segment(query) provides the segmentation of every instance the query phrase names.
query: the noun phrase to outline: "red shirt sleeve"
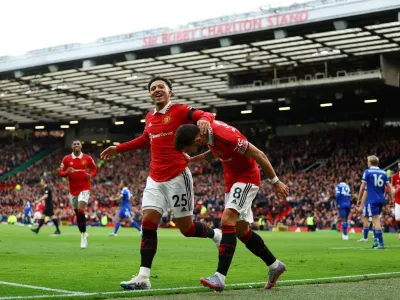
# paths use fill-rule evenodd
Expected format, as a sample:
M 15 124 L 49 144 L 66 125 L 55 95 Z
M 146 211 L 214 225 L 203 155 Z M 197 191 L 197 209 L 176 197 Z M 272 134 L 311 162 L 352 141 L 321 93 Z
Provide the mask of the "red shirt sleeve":
M 89 157 L 90 161 L 90 163 L 88 167 L 90 168 L 90 172 L 89 174 L 92 179 L 96 174 L 97 172 L 97 167 L 92 157 Z
M 147 115 L 146 117 L 146 121 L 144 130 L 142 135 L 130 141 L 120 144 L 116 146 L 117 153 L 121 153 L 140 149 L 147 147 L 150 145 L 150 138 L 147 129 L 148 124 Z
M 247 151 L 249 147 L 249 143 L 247 139 L 235 128 L 231 126 L 225 124 L 221 125 L 216 125 L 219 127 L 217 127 L 213 124 L 214 135 L 222 141 L 223 141 L 226 146 L 231 150 L 240 154 L 244 155 Z
M 210 123 L 214 121 L 215 120 L 215 116 L 211 113 L 205 112 L 201 110 L 198 110 L 190 106 L 186 105 L 182 105 L 181 107 L 182 113 L 184 119 L 184 123 L 191 122 L 196 122 L 200 120 L 205 120 L 210 122 Z
M 68 174 L 67 175 L 66 170 L 68 165 L 67 160 L 66 158 L 68 157 L 64 157 L 60 166 L 60 170 L 59 173 L 61 177 L 66 177 Z

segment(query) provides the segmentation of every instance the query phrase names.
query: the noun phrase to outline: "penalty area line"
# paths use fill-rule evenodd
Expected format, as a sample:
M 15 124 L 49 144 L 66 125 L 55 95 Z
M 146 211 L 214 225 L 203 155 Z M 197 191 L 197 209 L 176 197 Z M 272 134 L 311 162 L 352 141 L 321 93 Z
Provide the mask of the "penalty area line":
M 46 295 L 24 296 L 18 296 L 0 297 L 0 300 L 23 299 L 50 298 L 55 297 L 61 298 L 62 297 L 77 297 L 102 295 L 125 294 L 129 293 L 133 294 L 142 293 L 147 293 L 163 291 L 195 290 L 204 289 L 204 287 L 199 285 L 199 286 L 167 288 L 163 288 L 147 290 L 136 290 L 122 291 L 100 292 L 77 292 L 65 291 L 69 294 Z M 341 279 L 364 278 L 371 278 L 383 276 L 396 275 L 400 275 L 400 272 L 387 272 L 381 273 L 360 274 L 340 276 L 325 277 L 313 278 L 295 279 L 289 280 L 280 280 L 278 285 L 284 285 L 287 283 L 292 283 L 317 282 L 334 280 Z M 265 282 L 249 282 L 245 283 L 228 284 L 225 287 L 246 286 L 252 287 L 255 285 L 259 286 L 265 284 Z
M 67 290 L 50 288 L 38 286 L 22 284 L 18 283 L 8 282 L 4 281 L 0 281 L 0 285 L 6 285 L 20 287 L 31 289 L 42 290 L 47 291 L 51 291 L 60 293 L 75 294 L 81 294 L 84 292 L 71 291 Z M 0 299 L 3 299 L 3 297 L 0 297 Z

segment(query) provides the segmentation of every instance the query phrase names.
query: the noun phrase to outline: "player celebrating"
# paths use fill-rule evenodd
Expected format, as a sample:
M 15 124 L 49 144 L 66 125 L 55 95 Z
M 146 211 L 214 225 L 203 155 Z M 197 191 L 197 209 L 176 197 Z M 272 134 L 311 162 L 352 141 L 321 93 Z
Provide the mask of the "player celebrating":
M 53 202 L 52 191 L 48 185 L 48 183 L 47 179 L 43 178 L 42 177 L 41 184 L 44 189 L 44 195 L 36 202 L 42 202 L 44 199 L 45 203 L 45 207 L 42 214 L 41 215 L 39 221 L 38 228 L 30 230 L 38 235 L 40 229 L 44 224 L 46 215 L 52 219 L 53 223 L 56 228 L 54 235 L 59 235 L 61 234 L 59 229 L 58 220 L 53 211 Z
M 378 167 L 379 161 L 378 157 L 374 156 L 368 156 L 368 169 L 363 172 L 362 182 L 359 193 L 359 200 L 362 198 L 360 207 L 360 211 L 363 210 L 363 217 L 372 217 L 372 222 L 375 228 L 375 235 L 374 240 L 378 241 L 378 244 L 374 244 L 373 249 L 384 249 L 383 235 L 380 220 L 380 216 L 381 210 L 385 201 L 384 195 L 385 187 L 386 186 L 391 200 L 393 197 L 392 188 L 385 172 Z M 364 205 L 365 197 L 362 199 L 366 186 L 367 188 L 366 205 Z
M 342 236 L 342 240 L 348 240 L 349 238 L 347 232 L 348 227 L 348 223 L 347 222 L 350 211 L 350 199 L 351 195 L 350 188 L 346 183 L 342 182 L 336 186 L 336 197 L 337 205 L 339 209 L 339 216 L 341 223 L 343 233 Z
M 205 224 L 198 222 L 193 222 L 192 218 L 194 205 L 193 179 L 183 154 L 174 148 L 174 135 L 180 125 L 196 122 L 200 129 L 201 133 L 205 133 L 210 124 L 214 119 L 213 114 L 197 110 L 187 105 L 170 103 L 170 98 L 172 94 L 172 85 L 168 79 L 161 77 L 153 77 L 147 85 L 155 108 L 146 115 L 144 132 L 141 136 L 131 141 L 116 146 L 111 146 L 101 153 L 101 158 L 107 159 L 119 153 L 131 151 L 151 146 L 151 156 L 150 171 L 143 194 L 142 204 L 143 218 L 142 226 L 141 259 L 139 274 L 129 281 L 121 282 L 121 287 L 128 289 L 150 289 L 150 271 L 157 248 L 157 232 L 158 224 L 163 214 L 170 208 L 175 217 L 175 222 L 184 236 L 189 237 L 210 238 L 218 245 L 221 237 L 220 231 L 209 229 Z
M 260 185 L 260 173 L 257 163 L 259 164 L 272 183 L 276 196 L 285 198 L 288 194 L 288 187 L 278 179 L 273 168 L 265 154 L 252 144 L 235 128 L 220 121 L 214 121 L 206 134 L 201 136 L 198 128 L 193 125 L 184 125 L 179 128 L 175 137 L 175 148 L 190 154 L 198 152 L 198 147 L 207 144 L 211 150 L 192 158 L 186 157 L 190 162 L 207 161 L 217 156 L 221 161 L 224 169 L 225 195 L 225 209 L 222 216 L 222 238 L 219 250 L 219 260 L 217 272 L 208 278 L 201 278 L 200 282 L 205 286 L 217 291 L 223 291 L 225 284 L 225 279 L 236 248 L 236 236 L 240 239 L 252 253 L 259 257 L 265 262 L 269 269 L 268 281 L 264 288 L 271 289 L 275 284 L 281 274 L 285 271 L 286 267 L 282 262 L 278 261 L 270 251 L 260 236 L 251 230 L 249 224 L 253 222 L 252 203 L 258 193 Z
M 142 234 L 140 226 L 134 221 L 131 213 L 131 209 L 130 200 L 132 196 L 132 195 L 127 186 L 128 186 L 127 182 L 124 180 L 122 180 L 119 187 L 122 189 L 120 195 L 114 198 L 112 197 L 109 198 L 110 201 L 117 201 L 121 200 L 121 207 L 119 212 L 117 216 L 117 221 L 115 225 L 114 232 L 109 235 L 112 236 L 117 236 L 117 233 L 119 229 L 121 220 L 126 219 L 130 222 L 132 228 L 133 227 L 134 227 L 139 231 L 140 235 Z
M 87 248 L 88 244 L 88 235 L 86 231 L 86 223 L 85 210 L 89 201 L 91 182 L 90 184 L 90 179 L 94 177 L 97 171 L 97 167 L 92 158 L 89 156 L 82 153 L 82 146 L 80 140 L 73 140 L 72 147 L 73 152 L 63 158 L 60 168 L 60 176 L 64 177 L 68 177 L 69 181 L 70 199 L 74 209 L 77 219 L 78 227 L 81 234 L 81 248 Z M 91 172 L 87 172 L 89 168 Z
M 395 217 L 397 225 L 398 232 L 399 234 L 398 238 L 400 241 L 400 161 L 399 159 L 398 166 L 398 172 L 392 175 L 391 182 L 393 188 L 394 188 L 395 208 Z

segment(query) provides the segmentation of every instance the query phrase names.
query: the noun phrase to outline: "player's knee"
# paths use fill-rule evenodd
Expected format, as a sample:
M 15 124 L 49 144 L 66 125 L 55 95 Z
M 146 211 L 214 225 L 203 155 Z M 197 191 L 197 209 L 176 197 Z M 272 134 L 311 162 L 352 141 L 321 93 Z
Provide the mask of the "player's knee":
M 236 223 L 236 234 L 238 238 L 242 241 L 249 233 L 251 229 L 250 228 L 249 223 L 242 221 Z
M 234 209 L 230 208 L 226 208 L 223 213 L 221 220 L 223 226 L 235 226 L 237 221 L 239 217 L 239 212 Z
M 161 218 L 161 214 L 156 210 L 152 209 L 147 209 L 143 211 L 143 219 L 145 219 L 158 224 Z

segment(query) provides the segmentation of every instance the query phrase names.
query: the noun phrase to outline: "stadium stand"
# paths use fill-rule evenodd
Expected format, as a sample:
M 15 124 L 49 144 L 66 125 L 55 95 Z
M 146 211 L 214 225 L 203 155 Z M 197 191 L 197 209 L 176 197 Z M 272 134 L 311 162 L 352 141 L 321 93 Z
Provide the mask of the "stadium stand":
M 360 177 L 366 166 L 366 156 L 373 153 L 381 157 L 381 166 L 387 166 L 400 157 L 399 128 L 373 129 L 365 127 L 359 130 L 339 129 L 314 133 L 303 136 L 266 138 L 264 134 L 258 132 L 249 137 L 251 141 L 265 151 L 283 181 L 290 186 L 291 193 L 286 202 L 276 198 L 269 184 L 265 181 L 253 204 L 256 228 L 269 229 L 280 226 L 297 227 L 306 227 L 306 216 L 314 215 L 317 228 L 336 228 L 338 214 L 334 194 L 335 184 L 343 180 L 349 184 L 353 193 L 352 211 L 350 216 L 353 228 L 361 226 L 360 214 L 355 207 L 355 198 L 360 185 Z M 98 224 L 102 216 L 107 215 L 112 222 L 114 215 L 114 205 L 108 198 L 119 193 L 118 184 L 121 179 L 129 178 L 131 188 L 136 204 L 136 210 L 140 211 L 140 202 L 147 174 L 150 157 L 148 150 L 120 155 L 107 163 L 98 158 L 102 148 L 90 144 L 84 146 L 84 151 L 94 157 L 99 169 L 97 176 L 93 181 L 91 203 L 88 212 L 88 218 L 94 224 Z M 58 213 L 62 221 L 73 221 L 73 211 L 69 204 L 67 183 L 58 176 L 58 168 L 63 156 L 68 153 L 68 149 L 60 149 L 34 165 L 2 182 L 3 187 L 0 191 L 0 210 L 4 220 L 11 212 L 21 219 L 23 200 L 35 201 L 41 193 L 40 176 L 46 176 L 55 190 Z M 196 209 L 194 213 L 196 218 L 205 220 L 211 226 L 219 226 L 219 220 L 224 207 L 224 190 L 221 165 L 217 160 L 210 165 L 197 164 L 191 166 L 194 176 Z M 395 228 L 394 217 L 392 208 L 389 204 L 382 210 L 387 231 Z M 239 126 L 243 132 L 252 132 L 252 126 Z M 306 168 L 317 161 L 321 162 L 315 168 Z M 21 190 L 14 189 L 16 184 L 22 184 Z M 166 222 L 173 220 L 173 216 L 168 215 Z M 140 213 L 135 217 L 140 222 Z

